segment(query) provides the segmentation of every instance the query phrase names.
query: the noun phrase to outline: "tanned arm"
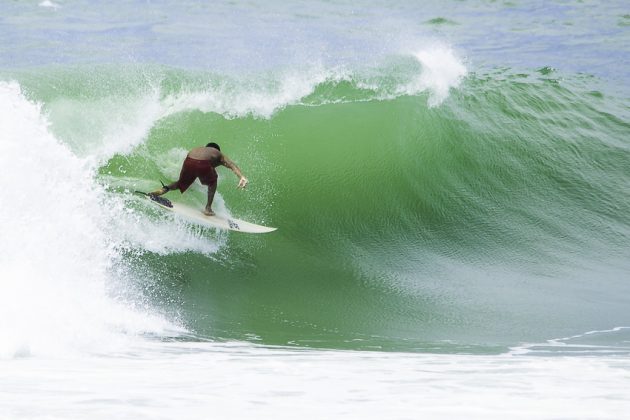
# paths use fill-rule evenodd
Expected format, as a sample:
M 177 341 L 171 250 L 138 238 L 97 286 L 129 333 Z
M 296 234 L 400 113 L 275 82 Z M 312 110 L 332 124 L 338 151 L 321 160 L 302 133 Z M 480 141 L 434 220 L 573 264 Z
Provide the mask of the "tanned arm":
M 236 175 L 239 179 L 238 188 L 244 188 L 247 186 L 248 182 L 247 178 L 244 177 L 239 168 L 234 162 L 229 159 L 226 155 L 222 154 L 221 157 L 221 164 L 226 167 L 232 170 Z

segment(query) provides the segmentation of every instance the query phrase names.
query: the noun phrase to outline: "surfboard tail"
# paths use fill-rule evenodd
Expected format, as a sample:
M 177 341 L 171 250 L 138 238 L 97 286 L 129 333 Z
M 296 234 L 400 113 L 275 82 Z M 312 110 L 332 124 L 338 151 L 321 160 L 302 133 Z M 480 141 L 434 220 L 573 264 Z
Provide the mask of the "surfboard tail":
M 136 190 L 135 193 L 146 197 L 160 205 L 170 208 L 173 208 L 173 205 L 171 201 L 163 197 L 155 195 L 141 191 Z

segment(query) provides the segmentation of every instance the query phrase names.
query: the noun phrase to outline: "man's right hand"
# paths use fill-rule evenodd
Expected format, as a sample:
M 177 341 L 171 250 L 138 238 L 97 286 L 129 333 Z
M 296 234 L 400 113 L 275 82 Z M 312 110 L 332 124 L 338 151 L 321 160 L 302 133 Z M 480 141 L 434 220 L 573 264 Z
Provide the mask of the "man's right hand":
M 244 189 L 247 185 L 249 181 L 245 177 L 241 177 L 238 184 L 237 188 L 242 188 Z

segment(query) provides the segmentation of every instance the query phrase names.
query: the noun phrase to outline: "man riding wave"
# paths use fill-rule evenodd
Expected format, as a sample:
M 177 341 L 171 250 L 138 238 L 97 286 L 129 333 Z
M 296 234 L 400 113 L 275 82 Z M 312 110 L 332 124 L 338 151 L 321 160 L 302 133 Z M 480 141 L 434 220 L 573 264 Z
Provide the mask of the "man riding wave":
M 207 204 L 202 212 L 209 217 L 215 214 L 211 207 L 216 190 L 218 176 L 215 168 L 222 165 L 232 170 L 239 179 L 238 188 L 245 188 L 249 182 L 242 174 L 237 165 L 221 152 L 218 144 L 210 142 L 204 147 L 199 147 L 191 149 L 183 163 L 178 180 L 155 191 L 149 194 L 153 196 L 160 196 L 172 190 L 179 189 L 182 194 L 186 191 L 193 182 L 198 178 L 202 184 L 208 186 L 207 197 Z

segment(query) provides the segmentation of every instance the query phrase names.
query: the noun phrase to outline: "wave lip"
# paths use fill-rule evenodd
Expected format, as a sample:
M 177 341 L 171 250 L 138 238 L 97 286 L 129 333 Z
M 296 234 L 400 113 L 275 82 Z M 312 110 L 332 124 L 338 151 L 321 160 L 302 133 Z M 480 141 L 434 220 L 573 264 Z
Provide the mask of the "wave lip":
M 214 113 L 227 119 L 252 118 L 269 120 L 280 111 L 291 105 L 313 106 L 357 101 L 388 100 L 403 96 L 415 96 L 428 91 L 428 107 L 439 106 L 448 96 L 451 89 L 457 88 L 467 73 L 466 67 L 450 47 L 430 46 L 410 53 L 403 52 L 378 62 L 371 62 L 364 66 L 327 66 L 319 62 L 299 67 L 240 77 L 210 73 L 188 73 L 182 70 L 148 66 L 133 67 L 113 70 L 108 67 L 71 68 L 60 72 L 52 71 L 49 76 L 59 87 L 46 102 L 48 117 L 58 138 L 63 138 L 74 154 L 92 159 L 95 165 L 102 164 L 116 154 L 128 154 L 145 142 L 159 123 L 176 115 L 191 112 Z M 57 96 L 59 91 L 76 93 Z M 47 85 L 34 88 L 44 90 L 49 89 Z
M 402 91 L 408 94 L 413 95 L 425 91 L 429 91 L 430 95 L 427 103 L 431 107 L 439 106 L 448 96 L 451 88 L 457 88 L 467 73 L 466 67 L 451 48 L 445 47 L 433 46 L 416 52 L 411 55 L 422 65 L 422 72 L 412 80 L 408 85 L 404 86 Z
M 466 66 L 450 47 L 432 46 L 398 58 L 411 57 L 414 61 L 405 63 L 402 68 L 392 67 L 386 63 L 374 75 L 372 70 L 358 68 L 352 69 L 341 67 L 326 68 L 320 64 L 306 70 L 285 71 L 252 79 L 237 80 L 229 78 L 210 82 L 207 87 L 189 89 L 185 88 L 180 91 L 164 95 L 160 101 L 162 110 L 160 118 L 187 111 L 196 111 L 217 113 L 227 118 L 240 118 L 251 116 L 256 118 L 269 119 L 277 112 L 290 105 L 308 105 L 344 102 L 344 95 L 337 91 L 345 91 L 347 85 L 364 93 L 358 96 L 363 100 L 377 99 L 392 99 L 399 96 L 408 95 L 413 96 L 429 91 L 428 106 L 433 107 L 438 106 L 448 97 L 450 90 L 458 87 L 467 73 Z

